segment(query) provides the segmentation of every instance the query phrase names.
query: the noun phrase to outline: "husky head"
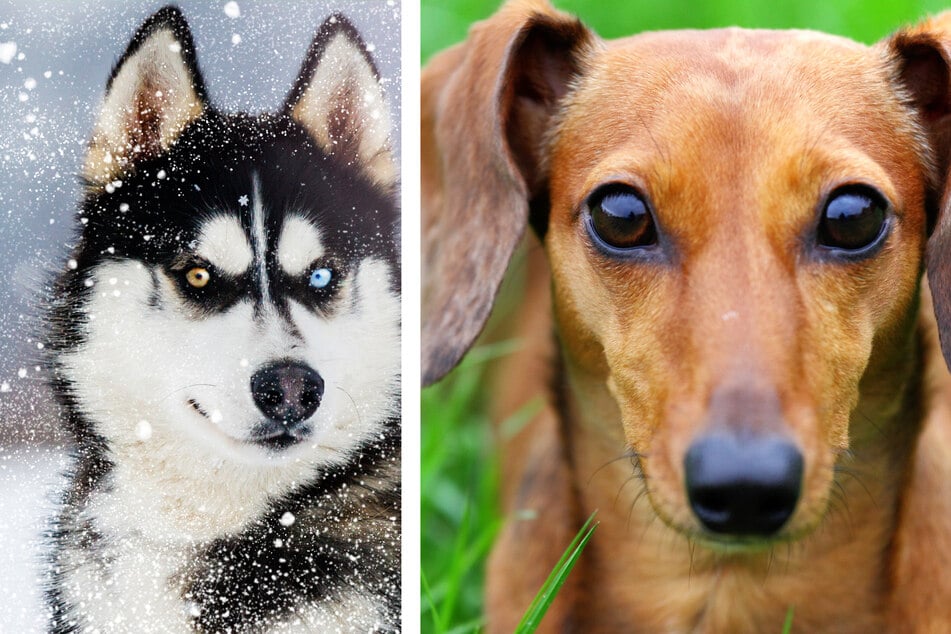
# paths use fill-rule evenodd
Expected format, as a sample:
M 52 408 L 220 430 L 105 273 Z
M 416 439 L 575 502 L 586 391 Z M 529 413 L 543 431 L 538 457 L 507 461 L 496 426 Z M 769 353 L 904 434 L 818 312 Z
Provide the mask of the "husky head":
M 258 116 L 222 113 L 209 102 L 198 67 L 192 38 L 181 12 L 169 6 L 144 22 L 112 72 L 83 168 L 86 189 L 80 212 L 80 239 L 55 289 L 50 343 L 54 373 L 78 433 L 105 440 L 111 452 L 136 446 L 202 447 L 195 460 L 211 455 L 241 463 L 335 462 L 380 433 L 385 421 L 399 413 L 399 261 L 395 197 L 397 174 L 389 139 L 391 128 L 378 73 L 357 32 L 341 15 L 332 16 L 320 27 L 280 112 Z

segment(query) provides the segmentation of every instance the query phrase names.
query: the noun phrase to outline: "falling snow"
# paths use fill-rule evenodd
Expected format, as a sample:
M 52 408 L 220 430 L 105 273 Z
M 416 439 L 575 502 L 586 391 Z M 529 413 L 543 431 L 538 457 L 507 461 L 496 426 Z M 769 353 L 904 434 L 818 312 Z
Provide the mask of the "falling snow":
M 152 426 L 147 420 L 143 419 L 137 423 L 135 431 L 137 438 L 142 441 L 148 441 L 152 436 Z
M 0 42 L 0 63 L 6 64 L 10 64 L 13 60 L 17 52 L 17 43 L 12 41 L 10 42 Z
M 241 17 L 241 11 L 238 3 L 234 1 L 230 1 L 225 4 L 223 8 L 225 15 L 230 18 L 235 19 Z

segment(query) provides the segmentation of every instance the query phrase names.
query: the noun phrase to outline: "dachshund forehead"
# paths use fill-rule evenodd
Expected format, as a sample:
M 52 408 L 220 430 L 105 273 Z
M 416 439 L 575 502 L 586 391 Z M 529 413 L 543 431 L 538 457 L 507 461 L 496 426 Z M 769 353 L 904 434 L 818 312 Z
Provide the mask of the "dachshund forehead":
M 741 74 L 773 68 L 781 77 L 784 69 L 803 64 L 812 67 L 822 74 L 843 70 L 843 66 L 859 64 L 874 67 L 881 59 L 869 46 L 841 37 L 807 30 L 776 30 L 746 29 L 733 27 L 724 29 L 659 31 L 642 33 L 606 42 L 605 46 L 597 50 L 595 64 L 606 68 L 627 66 L 627 70 L 641 66 L 688 70 L 705 73 Z
M 615 41 L 591 54 L 561 111 L 550 149 L 553 176 L 579 171 L 589 175 L 610 156 L 621 153 L 631 168 L 713 155 L 725 160 L 738 154 L 762 157 L 778 154 L 794 157 L 817 146 L 838 147 L 866 154 L 886 169 L 926 162 L 918 124 L 893 83 L 893 75 L 883 52 L 842 38 L 805 31 L 753 31 L 733 28 L 710 31 L 680 31 L 643 34 Z M 868 131 L 890 129 L 889 139 L 883 141 Z M 630 171 L 619 165 L 618 178 Z
M 842 107 L 852 100 L 877 106 L 896 101 L 891 72 L 881 51 L 838 37 L 806 31 L 772 31 L 731 28 L 711 31 L 674 31 L 642 34 L 610 42 L 589 55 L 569 105 L 577 105 L 576 112 L 599 104 L 595 112 L 629 113 L 631 107 L 650 112 L 651 108 L 676 109 L 677 103 L 690 109 L 696 101 L 744 102 L 748 104 L 776 102 L 798 109 L 821 107 L 826 104 Z

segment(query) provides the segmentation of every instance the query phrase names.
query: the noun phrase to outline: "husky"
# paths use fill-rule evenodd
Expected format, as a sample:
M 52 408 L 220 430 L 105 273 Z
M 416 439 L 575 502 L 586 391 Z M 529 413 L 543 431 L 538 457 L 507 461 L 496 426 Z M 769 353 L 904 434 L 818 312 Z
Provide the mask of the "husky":
M 391 632 L 400 630 L 400 274 L 396 163 L 390 139 L 393 132 L 378 72 L 358 32 L 342 15 L 333 15 L 319 28 L 280 111 L 257 116 L 224 113 L 209 102 L 187 22 L 176 7 L 165 7 L 142 23 L 111 73 L 81 173 L 85 187 L 75 244 L 62 273 L 51 284 L 47 352 L 50 377 L 74 444 L 74 463 L 50 532 L 48 607 L 50 632 Z

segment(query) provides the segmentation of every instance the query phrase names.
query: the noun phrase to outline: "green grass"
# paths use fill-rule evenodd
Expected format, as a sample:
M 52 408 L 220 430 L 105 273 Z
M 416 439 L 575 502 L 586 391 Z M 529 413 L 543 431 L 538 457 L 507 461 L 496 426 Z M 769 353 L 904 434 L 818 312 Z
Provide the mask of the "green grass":
M 782 629 L 783 634 L 790 634 L 792 630 L 792 626 L 794 617 L 794 608 L 791 606 L 788 610 L 784 623 L 783 630 Z
M 478 631 L 482 625 L 482 601 L 483 563 L 500 525 L 500 516 L 495 502 L 498 490 L 495 461 L 491 449 L 492 424 L 485 415 L 480 388 L 486 360 L 498 351 L 498 347 L 481 349 L 470 356 L 442 383 L 423 391 L 421 407 L 423 426 L 421 454 L 422 522 L 422 540 L 421 545 L 423 594 L 421 623 L 423 632 L 454 633 Z
M 536 631 L 548 609 L 573 568 L 598 526 L 594 521 L 595 513 L 593 513 L 584 524 L 557 563 L 525 613 L 514 634 L 530 634 Z
M 492 438 L 493 427 L 485 412 L 485 398 L 480 383 L 485 369 L 484 357 L 501 353 L 499 348 L 479 350 L 482 359 L 472 357 L 445 382 L 422 392 L 422 624 L 424 633 L 458 633 L 479 631 L 483 625 L 482 592 L 485 558 L 502 521 L 495 503 L 498 486 Z M 951 5 L 947 0 L 916 0 L 902 3 L 891 0 L 798 0 L 794 2 L 715 0 L 669 0 L 665 2 L 593 2 L 586 0 L 558 0 L 557 7 L 575 13 L 603 37 L 615 37 L 640 31 L 679 28 L 707 28 L 732 25 L 760 28 L 805 28 L 830 32 L 871 43 L 908 24 Z M 423 62 L 438 51 L 463 39 L 471 23 L 492 14 L 501 3 L 465 0 L 421 0 L 421 52 Z M 784 632 L 790 631 L 793 616 L 790 608 Z

